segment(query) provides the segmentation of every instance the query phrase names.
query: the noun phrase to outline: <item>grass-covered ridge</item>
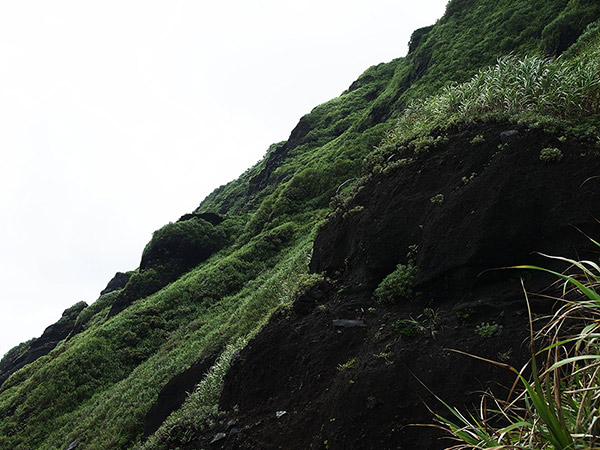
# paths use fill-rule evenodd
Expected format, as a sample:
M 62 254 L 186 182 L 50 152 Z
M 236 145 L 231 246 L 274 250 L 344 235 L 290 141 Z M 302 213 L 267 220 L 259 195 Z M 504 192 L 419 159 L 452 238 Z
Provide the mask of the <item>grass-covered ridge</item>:
M 543 127 L 550 130 L 574 134 L 594 140 L 598 140 L 597 132 L 600 121 L 600 75 L 600 36 L 596 22 L 582 37 L 581 44 L 586 50 L 579 54 L 573 50 L 570 58 L 548 58 L 536 56 L 518 57 L 511 55 L 500 58 L 495 65 L 481 69 L 471 80 L 460 84 L 453 84 L 442 89 L 439 94 L 423 99 L 414 101 L 406 108 L 393 129 L 388 132 L 377 152 L 370 156 L 371 170 L 379 164 L 408 150 L 417 152 L 435 145 L 436 141 L 432 136 L 441 134 L 450 128 L 482 121 L 501 121 L 525 124 L 532 127 Z
M 222 375 L 232 350 L 258 331 L 276 309 L 289 307 L 295 296 L 316 279 L 307 272 L 315 229 L 330 211 L 332 197 L 352 187 L 356 178 L 360 177 L 365 157 L 385 163 L 402 146 L 421 137 L 419 148 L 427 147 L 430 133 L 448 126 L 489 117 L 543 118 L 559 122 L 571 118 L 549 98 L 541 103 L 535 77 L 529 94 L 522 98 L 519 77 L 535 69 L 546 77 L 548 85 L 576 90 L 576 96 L 560 100 L 572 110 L 579 98 L 585 98 L 585 112 L 572 115 L 579 118 L 598 114 L 598 77 L 578 78 L 598 65 L 597 36 L 593 28 L 560 59 L 547 59 L 544 52 L 567 25 L 578 30 L 596 11 L 596 2 L 562 0 L 554 2 L 516 0 L 496 2 L 485 0 L 452 0 L 444 17 L 435 25 L 414 34 L 409 56 L 371 67 L 339 97 L 318 106 L 302 118 L 288 140 L 271 146 L 262 160 L 236 180 L 217 189 L 202 202 L 195 213 L 215 212 L 226 218 L 217 232 L 203 223 L 185 222 L 168 225 L 158 231 L 146 254 L 159 253 L 163 262 L 161 239 L 172 249 L 185 242 L 216 252 L 194 266 L 182 265 L 184 274 L 173 280 L 166 275 L 157 286 L 149 286 L 154 277 L 135 275 L 131 282 L 141 294 L 129 307 L 109 318 L 109 312 L 123 291 L 109 292 L 81 312 L 77 320 L 79 333 L 62 342 L 52 352 L 13 374 L 0 388 L 0 449 L 60 449 L 77 439 L 85 449 L 130 448 L 141 443 L 144 418 L 166 382 L 201 358 L 216 362 L 212 371 L 179 411 L 175 412 L 146 444 L 146 448 L 171 448 L 185 443 L 217 413 L 216 409 Z M 495 80 L 506 84 L 506 98 L 517 98 L 515 105 L 497 100 L 498 91 L 483 92 Z M 373 149 L 393 126 L 394 130 L 376 153 Z M 147 270 L 163 271 L 161 264 L 149 262 Z M 505 57 L 510 53 L 538 56 Z M 423 101 L 428 94 L 439 94 Z M 26 345 L 11 353 L 19 353 Z

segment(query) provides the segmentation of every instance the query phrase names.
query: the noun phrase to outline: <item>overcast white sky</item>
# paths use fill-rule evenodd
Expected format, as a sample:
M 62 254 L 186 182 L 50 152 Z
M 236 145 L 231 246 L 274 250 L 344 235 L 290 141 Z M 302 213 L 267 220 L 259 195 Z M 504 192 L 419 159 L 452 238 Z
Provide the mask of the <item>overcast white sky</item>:
M 151 0 L 0 0 L 0 356 L 21 341 L 40 336 L 44 328 L 57 320 L 64 309 L 81 300 L 92 303 L 115 272 L 136 269 L 144 246 L 154 230 L 196 208 L 202 199 L 215 188 L 237 177 L 261 158 L 270 144 L 286 139 L 300 117 L 319 104 L 339 95 L 369 66 L 405 55 L 412 30 L 435 22 L 444 12 L 447 0 L 300 0 L 225 0 L 221 1 Z

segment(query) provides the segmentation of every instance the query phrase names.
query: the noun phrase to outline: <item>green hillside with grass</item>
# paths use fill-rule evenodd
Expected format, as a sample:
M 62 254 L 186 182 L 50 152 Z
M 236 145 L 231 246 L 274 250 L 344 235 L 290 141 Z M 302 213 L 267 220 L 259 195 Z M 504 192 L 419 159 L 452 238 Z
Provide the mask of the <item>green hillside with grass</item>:
M 600 145 L 600 4 L 594 0 L 450 0 L 445 14 L 433 26 L 414 31 L 407 56 L 368 68 L 344 93 L 303 115 L 287 141 L 271 144 L 262 160 L 231 183 L 217 188 L 192 212 L 156 231 L 145 249 L 140 264 L 119 287 L 104 294 L 88 306 L 79 304 L 64 314 L 61 324 L 66 335 L 57 337 L 47 353 L 34 355 L 35 339 L 7 352 L 0 367 L 0 449 L 142 449 L 205 448 L 198 436 L 216 434 L 215 425 L 226 418 L 221 397 L 228 370 L 242 350 L 257 337 L 273 317 L 285 317 L 309 289 L 359 265 L 349 256 L 336 274 L 313 270 L 311 264 L 316 236 L 333 223 L 362 212 L 354 200 L 388 175 L 429 159 L 461 130 L 493 124 L 539 131 L 553 138 L 544 157 L 550 162 L 562 159 L 559 143 L 576 142 L 590 156 Z M 204 368 L 185 388 L 190 395 L 157 408 L 167 385 L 194 372 L 197 367 Z M 383 285 L 393 298 L 395 286 L 411 285 L 416 272 L 406 276 L 407 261 Z M 321 442 L 322 448 L 377 448 L 366 441 L 355 446 Z M 476 138 L 490 142 L 483 131 L 468 139 L 475 142 L 463 152 L 476 152 Z M 596 346 L 586 337 L 582 339 L 591 358 L 597 358 Z M 266 448 L 255 442 L 226 448 Z M 310 448 L 301 443 L 286 448 Z M 600 166 L 596 158 L 585 164 Z M 388 274 L 376 272 L 380 282 Z

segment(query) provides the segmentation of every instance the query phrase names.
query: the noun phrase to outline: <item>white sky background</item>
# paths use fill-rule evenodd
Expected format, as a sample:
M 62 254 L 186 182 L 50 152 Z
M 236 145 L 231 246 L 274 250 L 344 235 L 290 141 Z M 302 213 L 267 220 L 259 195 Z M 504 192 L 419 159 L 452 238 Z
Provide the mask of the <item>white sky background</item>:
M 153 231 L 193 210 L 215 188 L 235 178 L 259 160 L 271 143 L 285 140 L 301 116 L 319 104 L 339 95 L 369 66 L 405 55 L 412 30 L 434 23 L 444 12 L 447 0 L 300 0 L 225 0 L 221 1 L 79 0 L 0 0 L 0 356 L 21 341 L 40 336 L 45 327 L 57 321 L 64 309 L 81 300 L 92 303 L 116 271 L 134 270 Z

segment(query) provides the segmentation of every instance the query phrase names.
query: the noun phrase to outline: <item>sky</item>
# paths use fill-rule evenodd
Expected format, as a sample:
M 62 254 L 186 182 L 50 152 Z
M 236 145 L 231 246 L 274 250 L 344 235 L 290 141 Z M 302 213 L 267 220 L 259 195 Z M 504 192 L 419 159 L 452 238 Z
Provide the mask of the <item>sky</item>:
M 412 30 L 434 23 L 444 13 L 447 0 L 368 0 L 223 0 L 219 2 L 199 0 L 72 0 L 0 0 L 0 356 L 19 343 L 42 334 L 45 328 L 59 319 L 63 310 L 81 300 L 92 303 L 116 272 L 137 269 L 144 246 L 157 228 L 195 209 L 213 189 L 235 178 L 262 158 L 270 144 L 287 139 L 298 120 L 315 106 L 341 94 L 367 67 L 405 55 Z

